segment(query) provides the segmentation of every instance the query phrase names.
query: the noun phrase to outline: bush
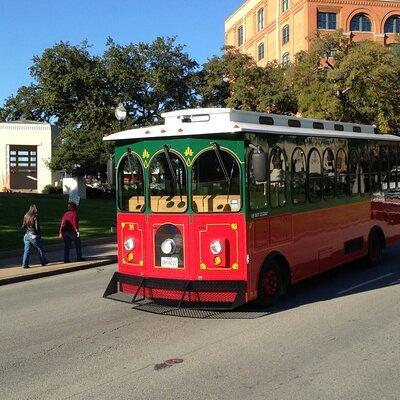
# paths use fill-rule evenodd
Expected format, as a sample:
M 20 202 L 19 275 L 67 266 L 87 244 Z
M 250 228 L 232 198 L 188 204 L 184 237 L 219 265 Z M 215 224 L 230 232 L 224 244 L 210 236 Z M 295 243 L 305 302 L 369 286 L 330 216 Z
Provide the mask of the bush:
M 43 194 L 62 194 L 62 188 L 51 184 L 49 184 L 45 186 L 42 191 Z

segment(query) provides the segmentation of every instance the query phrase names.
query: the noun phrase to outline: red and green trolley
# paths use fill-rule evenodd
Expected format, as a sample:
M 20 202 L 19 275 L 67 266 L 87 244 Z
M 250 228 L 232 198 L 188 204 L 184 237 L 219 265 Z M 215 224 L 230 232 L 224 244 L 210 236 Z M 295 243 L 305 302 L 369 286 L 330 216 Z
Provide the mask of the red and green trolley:
M 165 124 L 115 133 L 105 139 L 116 143 L 118 267 L 105 293 L 105 297 L 132 302 L 148 299 L 158 303 L 172 303 L 178 307 L 230 309 L 256 299 L 265 305 L 274 304 L 291 284 L 361 257 L 369 264 L 378 264 L 383 248 L 400 238 L 400 216 L 397 205 L 397 189 L 400 185 L 400 137 L 375 133 L 373 126 L 292 117 L 227 109 L 193 109 L 164 113 Z

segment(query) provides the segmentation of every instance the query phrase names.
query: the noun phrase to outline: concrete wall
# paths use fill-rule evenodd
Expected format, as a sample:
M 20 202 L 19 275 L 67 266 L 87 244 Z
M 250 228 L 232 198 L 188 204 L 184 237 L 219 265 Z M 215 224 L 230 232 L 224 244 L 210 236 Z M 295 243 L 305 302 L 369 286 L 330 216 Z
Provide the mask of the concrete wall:
M 46 161 L 51 159 L 53 152 L 57 145 L 57 139 L 59 134 L 57 128 L 47 123 L 25 122 L 16 121 L 18 122 L 0 123 L 0 190 L 5 188 L 10 189 L 9 164 L 9 145 L 16 145 L 37 146 L 37 191 L 40 193 L 46 184 L 54 184 L 58 178 L 58 174 L 53 174 L 46 165 Z

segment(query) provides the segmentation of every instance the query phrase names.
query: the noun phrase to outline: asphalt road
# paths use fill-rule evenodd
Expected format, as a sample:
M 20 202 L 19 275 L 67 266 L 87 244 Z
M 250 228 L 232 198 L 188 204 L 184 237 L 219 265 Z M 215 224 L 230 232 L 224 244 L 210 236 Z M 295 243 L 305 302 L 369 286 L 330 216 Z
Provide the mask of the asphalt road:
M 243 399 L 400 399 L 400 305 L 400 246 L 386 251 L 382 265 L 373 269 L 365 269 L 358 265 L 347 266 L 296 286 L 277 308 L 266 311 L 249 305 L 236 312 L 219 314 L 195 313 L 190 317 L 159 315 L 133 309 L 130 305 L 102 299 L 102 294 L 116 266 L 104 267 L 0 287 L 0 399 L 7 399 Z M 164 363 L 171 359 L 177 359 L 178 363 Z

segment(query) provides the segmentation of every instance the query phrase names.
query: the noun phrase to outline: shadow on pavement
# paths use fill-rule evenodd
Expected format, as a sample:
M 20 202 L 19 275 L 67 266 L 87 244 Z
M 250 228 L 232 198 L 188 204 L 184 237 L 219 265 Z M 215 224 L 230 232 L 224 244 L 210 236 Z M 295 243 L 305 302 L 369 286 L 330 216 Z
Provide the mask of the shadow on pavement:
M 254 302 L 249 303 L 232 311 L 217 311 L 188 309 L 186 308 L 178 309 L 160 305 L 151 302 L 147 303 L 134 305 L 134 309 L 147 312 L 171 316 L 202 319 L 256 319 L 306 305 L 363 292 L 375 290 L 400 283 L 400 269 L 398 260 L 400 259 L 400 246 L 388 248 L 384 253 L 380 265 L 373 268 L 366 268 L 361 260 L 342 266 L 294 285 L 290 289 L 288 294 L 275 306 L 263 309 Z

